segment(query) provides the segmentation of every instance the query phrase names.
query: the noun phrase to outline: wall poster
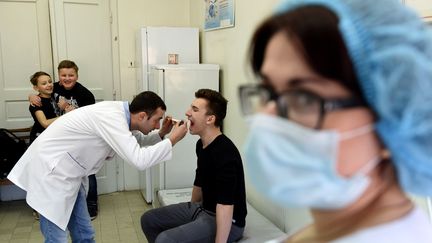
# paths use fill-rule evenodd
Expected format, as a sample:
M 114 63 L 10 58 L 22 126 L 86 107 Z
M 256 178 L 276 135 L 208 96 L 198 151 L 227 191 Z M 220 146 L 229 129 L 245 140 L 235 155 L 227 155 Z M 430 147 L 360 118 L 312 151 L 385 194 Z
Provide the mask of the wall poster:
M 218 29 L 222 28 L 233 27 L 234 25 L 234 0 L 205 0 L 205 7 L 206 5 L 205 14 L 205 21 L 204 30 L 206 31 Z

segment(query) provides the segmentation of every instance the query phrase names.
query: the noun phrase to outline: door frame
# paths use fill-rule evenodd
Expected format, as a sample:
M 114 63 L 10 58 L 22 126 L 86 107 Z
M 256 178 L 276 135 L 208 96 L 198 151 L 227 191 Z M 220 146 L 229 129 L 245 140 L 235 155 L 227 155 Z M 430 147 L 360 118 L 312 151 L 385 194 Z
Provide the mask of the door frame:
M 118 15 L 118 0 L 109 0 L 110 10 L 111 14 L 110 19 L 111 17 L 111 38 L 112 52 L 111 50 L 112 56 L 112 65 L 114 85 L 113 90 L 114 90 L 113 97 L 114 100 L 122 100 L 121 93 L 121 86 L 120 63 L 120 54 L 119 43 L 118 38 L 119 40 Z M 116 156 L 115 160 L 117 171 L 117 191 L 125 191 L 125 178 L 124 161 L 120 157 Z

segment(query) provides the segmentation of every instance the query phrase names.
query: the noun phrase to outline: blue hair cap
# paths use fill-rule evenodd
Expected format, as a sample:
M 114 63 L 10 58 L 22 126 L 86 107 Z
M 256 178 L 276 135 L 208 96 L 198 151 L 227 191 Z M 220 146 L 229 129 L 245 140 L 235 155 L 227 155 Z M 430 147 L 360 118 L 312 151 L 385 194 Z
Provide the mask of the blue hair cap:
M 432 196 L 432 34 L 430 29 L 415 12 L 405 6 L 397 0 L 285 0 L 279 6 L 276 11 L 277 15 L 301 7 L 315 5 L 326 7 L 337 15 L 339 19 L 339 29 L 349 53 L 364 95 L 369 105 L 379 117 L 376 123 L 376 131 L 392 155 L 392 160 L 396 168 L 398 179 L 404 191 L 424 196 Z

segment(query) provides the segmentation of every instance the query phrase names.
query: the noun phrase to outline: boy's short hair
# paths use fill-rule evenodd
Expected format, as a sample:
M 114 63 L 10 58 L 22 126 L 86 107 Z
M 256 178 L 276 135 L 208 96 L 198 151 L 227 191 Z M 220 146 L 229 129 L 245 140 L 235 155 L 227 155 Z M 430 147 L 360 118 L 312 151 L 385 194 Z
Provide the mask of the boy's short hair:
M 163 110 L 166 111 L 166 106 L 163 100 L 155 93 L 151 91 L 145 91 L 143 92 L 142 92 L 136 96 L 134 98 L 129 106 L 129 109 L 130 113 L 134 114 L 140 112 L 146 112 L 148 116 L 149 119 L 153 114 L 159 107 Z
M 194 93 L 196 98 L 201 98 L 207 100 L 207 108 L 208 110 L 207 115 L 213 115 L 216 117 L 215 124 L 216 127 L 221 127 L 222 125 L 223 119 L 224 119 L 226 115 L 227 105 L 228 101 L 218 92 L 214 90 L 208 89 L 200 89 Z
M 41 76 L 47 76 L 51 78 L 51 77 L 48 73 L 41 71 L 39 71 L 35 73 L 30 77 L 30 82 L 31 82 L 33 86 L 37 86 L 38 82 L 38 78 Z
M 76 72 L 77 74 L 79 69 L 78 66 L 72 61 L 68 60 L 64 60 L 60 62 L 57 68 L 59 72 L 60 69 L 67 68 L 73 68 Z

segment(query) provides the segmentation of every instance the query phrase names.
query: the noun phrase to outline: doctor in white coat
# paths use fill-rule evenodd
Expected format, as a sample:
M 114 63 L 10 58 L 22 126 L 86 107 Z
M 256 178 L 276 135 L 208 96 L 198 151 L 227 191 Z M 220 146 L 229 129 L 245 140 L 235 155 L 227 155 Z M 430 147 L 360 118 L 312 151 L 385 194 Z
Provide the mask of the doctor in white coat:
M 46 242 L 67 242 L 68 235 L 67 230 L 69 230 L 73 242 L 94 242 L 94 232 L 86 206 L 85 191 L 81 181 L 89 175 L 97 173 L 107 158 L 111 158 L 116 154 L 139 169 L 143 170 L 162 161 L 170 160 L 172 155 L 172 146 L 184 137 L 187 131 L 186 125 L 176 124 L 174 128 L 171 120 L 168 116 L 160 129 L 160 122 L 167 108 L 161 98 L 151 91 L 141 93 L 135 97 L 130 105 L 126 102 L 116 101 L 106 101 L 80 108 L 64 115 L 58 119 L 52 124 L 34 141 L 9 174 L 8 179 L 27 192 L 26 200 L 29 205 L 41 214 L 40 226 Z M 169 139 L 162 139 L 172 130 Z M 136 130 L 140 132 L 130 132 Z

